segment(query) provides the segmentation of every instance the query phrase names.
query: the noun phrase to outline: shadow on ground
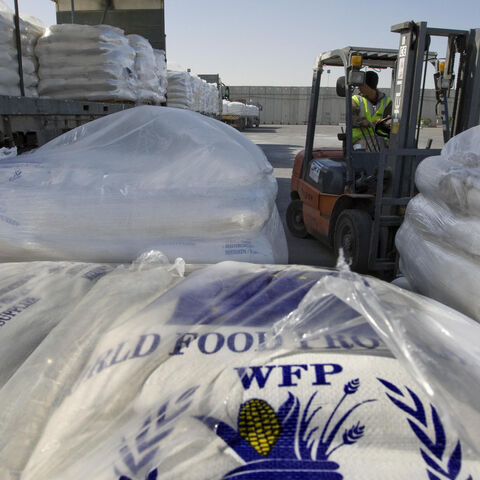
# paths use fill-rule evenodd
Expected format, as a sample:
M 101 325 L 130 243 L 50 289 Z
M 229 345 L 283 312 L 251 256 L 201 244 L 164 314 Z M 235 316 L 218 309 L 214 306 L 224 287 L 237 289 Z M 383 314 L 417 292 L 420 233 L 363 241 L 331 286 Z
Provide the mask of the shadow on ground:
M 278 190 L 276 203 L 282 222 L 285 232 L 287 241 L 289 257 L 289 264 L 313 265 L 314 266 L 334 267 L 336 264 L 336 257 L 333 251 L 325 244 L 309 236 L 303 239 L 295 237 L 289 232 L 286 222 L 286 213 L 290 200 L 290 187 L 291 181 L 287 178 L 277 178 Z
M 274 168 L 292 168 L 296 154 L 303 148 L 297 145 L 275 144 L 266 144 L 256 143 L 264 152 L 270 162 Z
M 247 128 L 243 130 L 244 132 L 259 133 L 276 133 L 278 129 L 277 127 L 267 126 L 261 126 L 257 128 Z

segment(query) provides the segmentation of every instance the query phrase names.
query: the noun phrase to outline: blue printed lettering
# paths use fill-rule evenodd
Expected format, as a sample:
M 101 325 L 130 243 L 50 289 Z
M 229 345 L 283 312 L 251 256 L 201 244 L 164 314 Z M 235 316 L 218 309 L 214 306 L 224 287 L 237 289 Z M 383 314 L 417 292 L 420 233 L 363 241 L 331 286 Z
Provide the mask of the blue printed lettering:
M 274 341 L 274 345 L 267 347 L 267 345 L 266 332 L 262 331 L 258 332 L 257 332 L 259 344 L 258 347 L 258 351 L 267 351 L 274 350 L 278 348 L 282 345 L 282 337 L 279 335 L 275 335 L 273 339 Z
M 354 345 L 346 341 L 343 335 L 339 334 L 334 337 L 329 335 L 325 335 L 325 337 L 327 341 L 327 348 L 334 349 L 340 349 L 342 348 L 347 349 L 351 349 L 355 346 Z
M 253 344 L 253 337 L 250 333 L 246 332 L 238 332 L 229 336 L 227 340 L 227 344 L 229 349 L 233 352 L 238 353 L 242 353 L 249 350 Z M 244 336 L 243 346 L 238 346 L 235 341 L 238 336 Z
M 239 376 L 245 390 L 249 389 L 253 381 L 255 379 L 260 389 L 263 389 L 269 377 L 271 372 L 275 367 L 271 365 L 265 367 L 267 370 L 265 374 L 263 372 L 263 367 L 259 366 L 253 366 L 248 368 L 251 372 L 250 377 L 247 372 L 247 368 L 242 367 L 235 368 Z
M 188 333 L 179 334 L 179 337 L 176 342 L 174 348 L 172 352 L 170 352 L 170 355 L 182 355 L 185 353 L 181 350 L 184 348 L 188 348 L 190 345 L 191 341 L 196 340 L 198 336 L 198 333 L 190 333 L 186 332 Z
M 138 343 L 135 349 L 131 358 L 139 358 L 147 356 L 151 354 L 156 350 L 160 343 L 160 335 L 151 333 L 153 334 L 149 334 L 141 335 Z M 149 347 L 147 340 L 151 337 L 151 344 Z M 144 350 L 145 344 L 147 346 Z
M 123 362 L 127 360 L 130 354 L 130 350 L 127 350 L 123 357 L 120 359 L 118 358 L 123 349 L 125 342 L 122 342 L 117 348 L 113 357 L 111 361 L 108 366 L 109 367 Z
M 224 336 L 219 333 L 215 332 L 210 332 L 199 337 L 198 344 L 201 353 L 208 354 L 212 354 L 218 352 L 223 346 L 225 342 Z M 206 343 L 209 336 L 215 336 L 217 340 L 211 351 L 207 351 Z
M 343 369 L 341 365 L 335 364 L 312 364 L 315 370 L 316 377 L 316 381 L 311 385 L 330 385 L 330 382 L 326 381 L 326 376 L 340 373 Z
M 91 378 L 94 374 L 98 374 L 99 373 L 105 368 L 106 368 L 106 364 L 107 358 L 111 355 L 113 350 L 109 349 L 97 358 L 94 364 L 91 368 L 87 376 L 86 377 L 87 379 Z
M 352 340 L 359 346 L 368 349 L 373 349 L 377 348 L 380 344 L 381 343 L 377 339 L 370 337 L 366 337 L 352 336 Z
M 308 366 L 304 364 L 300 364 L 298 365 L 282 365 L 278 366 L 282 369 L 282 376 L 283 382 L 277 386 L 282 387 L 290 387 L 298 385 L 292 381 L 292 375 L 300 379 L 301 377 L 301 369 L 308 370 Z M 291 370 L 295 367 L 298 368 L 295 370 Z

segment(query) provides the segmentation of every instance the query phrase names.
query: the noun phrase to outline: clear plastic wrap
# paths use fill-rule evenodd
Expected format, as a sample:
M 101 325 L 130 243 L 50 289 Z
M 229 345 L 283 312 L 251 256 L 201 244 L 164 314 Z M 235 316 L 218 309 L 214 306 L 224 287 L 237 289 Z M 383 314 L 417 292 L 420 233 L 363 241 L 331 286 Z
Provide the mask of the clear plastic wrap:
M 34 262 L 30 263 L 0 263 L 0 349 L 1 355 L 0 388 L 49 333 L 78 303 L 98 279 L 110 272 L 113 267 L 99 264 L 81 264 L 69 262 Z
M 165 100 L 159 91 L 159 80 L 156 72 L 157 66 L 154 51 L 148 40 L 141 36 L 132 34 L 127 36 L 130 45 L 136 52 L 135 61 L 136 87 L 137 102 L 141 103 L 160 104 Z
M 259 263 L 287 263 L 287 249 L 285 236 L 275 203 L 277 187 L 272 168 L 262 151 L 244 136 L 220 122 L 192 113 L 169 108 L 144 106 L 134 108 L 88 123 L 53 140 L 33 153 L 2 161 L 0 168 L 0 186 L 3 201 L 0 207 L 0 257 L 3 261 L 29 259 L 125 262 L 132 260 L 145 251 L 159 248 L 171 258 L 181 256 L 189 262 L 209 263 L 229 259 L 244 260 Z
M 400 262 L 401 269 L 415 290 L 453 307 L 480 321 L 480 305 L 477 294 L 480 271 L 479 243 L 480 231 L 480 126 L 470 129 L 451 139 L 444 147 L 440 156 L 427 158 L 420 163 L 416 173 L 416 184 L 420 194 L 410 202 L 407 208 L 404 221 L 396 236 L 396 244 L 401 257 Z
M 167 104 L 169 107 L 185 109 L 193 109 L 194 104 L 194 100 L 190 76 L 188 72 L 167 70 Z
M 478 431 L 480 427 L 479 325 L 449 308 L 386 283 L 351 273 L 344 266 L 338 271 L 296 266 L 273 266 L 228 262 L 195 270 L 183 280 L 168 266 L 121 267 L 99 280 L 74 313 L 65 318 L 36 351 L 29 370 L 23 366 L 0 393 L 0 420 L 4 434 L 0 439 L 0 471 L 4 479 L 19 477 L 23 480 L 98 479 L 177 479 L 316 478 L 470 478 L 480 474 Z M 33 372 L 39 381 L 27 383 Z M 18 405 L 11 401 L 22 391 Z
M 160 50 L 154 49 L 155 63 L 155 70 L 158 80 L 158 84 L 159 94 L 162 98 L 162 102 L 166 102 L 167 84 L 168 86 L 167 73 L 167 66 L 165 52 L 164 50 Z

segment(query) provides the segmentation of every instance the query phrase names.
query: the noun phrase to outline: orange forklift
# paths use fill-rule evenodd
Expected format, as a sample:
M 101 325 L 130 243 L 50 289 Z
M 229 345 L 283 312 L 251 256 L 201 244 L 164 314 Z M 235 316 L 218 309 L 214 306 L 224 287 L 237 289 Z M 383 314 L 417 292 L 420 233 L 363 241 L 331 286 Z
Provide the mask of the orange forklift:
M 480 123 L 480 28 L 471 31 L 433 28 L 427 27 L 426 22 L 406 22 L 392 27 L 390 31 L 400 33 L 400 45 L 398 50 L 351 47 L 325 52 L 317 58 L 313 76 L 305 149 L 296 155 L 291 180 L 291 202 L 286 213 L 287 226 L 293 235 L 302 238 L 310 235 L 330 245 L 337 253 L 341 248 L 353 271 L 364 273 L 368 272 L 391 279 L 397 271 L 398 261 L 394 243 L 395 234 L 402 221 L 407 203 L 415 194 L 414 176 L 417 165 L 426 157 L 439 154 L 440 150 L 430 148 L 430 141 L 424 149 L 418 147 L 423 100 L 428 63 L 433 64 L 436 96 L 443 121 L 444 140 Z M 384 148 L 371 137 L 366 149 L 354 149 L 352 140 L 352 96 L 365 81 L 365 69 L 391 69 L 393 83 L 391 88 L 392 114 L 390 118 L 384 119 L 375 127 L 389 132 L 388 146 Z M 321 79 L 324 67 L 343 67 L 346 74 L 338 79 L 336 89 L 338 95 L 345 98 L 345 130 L 338 134 L 343 148 L 313 148 Z M 446 61 L 439 61 L 435 53 L 429 51 L 430 41 L 433 36 L 447 39 Z

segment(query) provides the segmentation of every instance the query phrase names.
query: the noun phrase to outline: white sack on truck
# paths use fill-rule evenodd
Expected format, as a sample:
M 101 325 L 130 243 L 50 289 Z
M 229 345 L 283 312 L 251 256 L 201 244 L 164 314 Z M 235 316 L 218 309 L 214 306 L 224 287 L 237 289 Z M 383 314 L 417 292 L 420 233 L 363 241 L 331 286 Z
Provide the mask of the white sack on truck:
M 130 45 L 122 30 L 117 28 L 105 25 L 96 25 L 92 26 L 71 24 L 52 25 L 39 40 L 35 50 L 39 63 L 39 80 L 38 90 L 40 95 L 53 98 L 88 100 L 136 101 L 135 51 Z
M 159 94 L 162 98 L 162 102 L 166 102 L 167 84 L 168 86 L 167 73 L 167 66 L 165 52 L 166 51 L 162 50 L 154 49 L 155 63 L 155 72 L 157 76 L 158 80 L 158 84 Z
M 132 34 L 127 36 L 129 44 L 135 51 L 135 65 L 136 87 L 137 103 L 144 104 L 154 104 L 158 105 L 165 101 L 165 97 L 159 92 L 159 79 L 156 72 L 157 68 L 156 60 L 153 48 L 146 38 L 139 35 Z
M 376 279 L 362 277 L 344 270 L 337 271 L 297 266 L 276 266 L 226 262 L 193 272 L 183 280 L 168 279 L 168 272 L 162 266 L 158 294 L 153 292 L 151 279 L 156 268 L 141 270 L 113 272 L 100 279 L 77 311 L 65 319 L 36 351 L 39 382 L 29 383 L 29 371 L 18 370 L 11 383 L 25 390 L 18 406 L 10 404 L 16 389 L 0 393 L 0 417 L 4 434 L 0 439 L 0 472 L 3 479 L 18 473 L 23 480 L 144 479 L 260 479 L 377 478 L 413 479 L 430 477 L 475 478 L 480 474 L 478 445 L 480 378 L 479 325 L 449 308 Z M 56 395 L 35 397 L 53 380 Z M 130 284 L 141 300 L 122 297 Z M 36 414 L 36 429 L 27 429 L 30 409 Z M 44 369 L 38 368 L 42 358 L 53 360 Z M 25 418 L 18 426 L 16 416 L 20 407 Z M 147 287 L 152 295 L 140 294 Z
M 168 81 L 167 90 L 167 104 L 169 107 L 193 110 L 194 106 L 194 99 L 192 87 L 191 75 L 187 72 L 171 70 L 167 70 L 167 77 Z
M 15 31 L 14 12 L 2 1 L 0 1 L 0 95 L 21 96 L 16 34 Z M 39 19 L 26 15 L 20 15 L 19 23 L 20 27 L 20 34 L 22 53 L 22 64 L 25 95 L 31 97 L 38 96 L 37 89 L 38 80 L 37 71 L 38 64 L 34 53 L 34 49 L 39 37 L 44 33 L 46 27 Z
M 287 263 L 287 249 L 284 231 L 275 203 L 277 186 L 272 167 L 261 150 L 244 136 L 220 122 L 188 111 L 152 106 L 142 106 L 116 113 L 81 126 L 53 140 L 33 153 L 3 160 L 0 165 L 0 257 L 1 261 L 38 260 L 70 260 L 98 262 L 129 262 L 147 250 L 158 249 L 172 259 L 181 256 L 188 262 L 207 263 L 230 259 L 262 263 Z
M 452 138 L 442 149 L 441 155 L 427 158 L 421 162 L 417 170 L 415 180 L 420 193 L 408 205 L 404 221 L 397 234 L 396 244 L 400 254 L 400 268 L 411 284 L 417 291 L 451 306 L 480 321 L 480 300 L 477 293 L 480 274 L 480 125 L 466 131 Z

